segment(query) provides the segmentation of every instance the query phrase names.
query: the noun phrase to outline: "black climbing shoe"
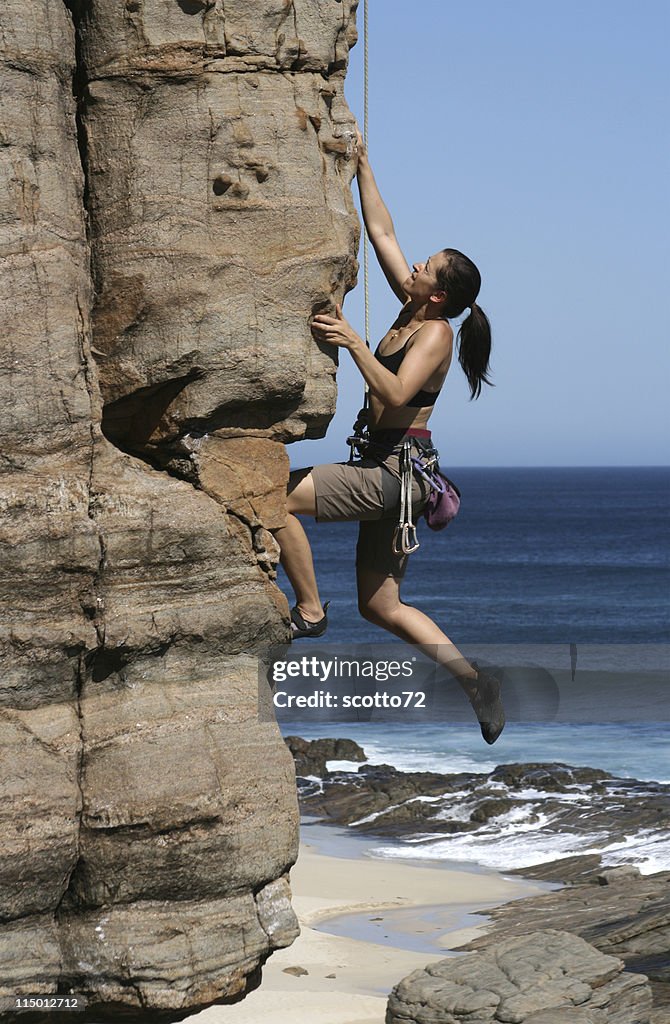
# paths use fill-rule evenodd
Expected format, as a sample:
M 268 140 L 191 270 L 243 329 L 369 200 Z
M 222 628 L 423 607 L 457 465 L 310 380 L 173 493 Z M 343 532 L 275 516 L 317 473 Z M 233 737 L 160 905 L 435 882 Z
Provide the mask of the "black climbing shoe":
M 305 620 L 298 610 L 296 605 L 291 611 L 291 621 L 292 639 L 296 639 L 304 637 L 317 637 L 324 634 L 328 626 L 327 615 L 327 610 L 330 602 L 328 600 L 323 606 L 324 617 L 316 622 L 312 622 Z
M 474 692 L 469 695 L 470 702 L 475 712 L 480 725 L 482 736 L 488 744 L 493 744 L 501 734 L 505 725 L 506 719 L 501 697 L 501 682 L 491 674 L 479 668 L 474 661 L 473 666 L 477 672 L 477 680 L 467 680 L 474 688 Z

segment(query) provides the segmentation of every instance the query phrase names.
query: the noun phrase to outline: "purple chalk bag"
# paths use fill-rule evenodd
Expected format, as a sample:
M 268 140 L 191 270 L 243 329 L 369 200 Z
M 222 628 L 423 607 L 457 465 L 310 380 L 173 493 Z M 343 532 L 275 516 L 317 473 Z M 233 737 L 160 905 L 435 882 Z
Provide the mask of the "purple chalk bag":
M 452 521 L 459 511 L 461 496 L 459 489 L 452 481 L 437 470 L 426 470 L 419 459 L 412 458 L 415 468 L 430 486 L 430 493 L 423 511 L 423 515 L 430 529 L 437 531 L 443 529 Z

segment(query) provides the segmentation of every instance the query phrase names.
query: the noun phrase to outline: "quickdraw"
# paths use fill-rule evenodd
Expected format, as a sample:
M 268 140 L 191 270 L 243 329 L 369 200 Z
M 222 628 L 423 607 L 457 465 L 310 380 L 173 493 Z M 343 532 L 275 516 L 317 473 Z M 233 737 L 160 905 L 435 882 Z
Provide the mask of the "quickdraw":
M 412 512 L 413 458 L 411 452 L 412 440 L 406 437 L 402 444 L 399 461 L 400 479 L 400 508 L 398 525 L 394 532 L 392 546 L 395 554 L 410 554 L 416 551 L 420 546 L 413 521 Z

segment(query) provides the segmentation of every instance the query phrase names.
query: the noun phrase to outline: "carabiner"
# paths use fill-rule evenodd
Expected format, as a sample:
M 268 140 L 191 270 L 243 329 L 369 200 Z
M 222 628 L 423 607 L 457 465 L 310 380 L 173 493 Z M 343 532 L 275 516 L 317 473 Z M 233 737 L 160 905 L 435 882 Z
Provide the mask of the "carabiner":
M 446 488 L 437 475 L 433 474 L 430 470 L 426 471 L 420 461 L 413 456 L 412 461 L 415 471 L 430 485 L 431 489 L 436 491 L 443 494 Z
M 420 547 L 416 532 L 416 526 L 405 522 L 402 529 L 402 552 L 408 555 L 416 551 Z

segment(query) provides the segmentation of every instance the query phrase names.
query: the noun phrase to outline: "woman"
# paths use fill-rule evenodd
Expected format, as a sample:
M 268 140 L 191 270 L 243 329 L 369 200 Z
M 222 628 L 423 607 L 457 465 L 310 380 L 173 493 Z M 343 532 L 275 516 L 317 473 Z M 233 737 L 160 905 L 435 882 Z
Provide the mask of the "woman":
M 498 680 L 468 663 L 439 627 L 424 613 L 400 600 L 400 586 L 409 555 L 394 550 L 393 536 L 397 521 L 399 462 L 401 443 L 407 436 L 428 438 L 427 424 L 451 364 L 454 336 L 449 319 L 471 309 L 459 332 L 458 360 L 468 379 L 472 398 L 478 397 L 487 378 L 491 340 L 490 323 L 476 302 L 482 278 L 473 262 L 457 250 L 445 249 L 410 268 L 396 240 L 392 219 L 383 202 L 359 134 L 357 176 L 363 214 L 370 241 L 391 288 L 403 304 L 398 317 L 374 354 L 346 321 L 338 305 L 335 316 L 316 315 L 311 324 L 317 339 L 348 349 L 368 385 L 370 394 L 368 426 L 379 457 L 291 472 L 289 485 L 287 526 L 275 532 L 281 549 L 281 560 L 297 598 L 292 614 L 293 637 L 322 635 L 327 625 L 327 606 L 321 604 L 308 539 L 296 515 L 313 515 L 321 522 L 351 520 L 360 521 L 356 560 L 359 610 L 363 617 L 419 648 L 449 669 L 464 689 L 476 713 L 485 739 L 492 744 L 501 733 L 505 721 Z M 415 476 L 411 500 L 415 514 L 423 508 L 427 497 L 427 487 Z

